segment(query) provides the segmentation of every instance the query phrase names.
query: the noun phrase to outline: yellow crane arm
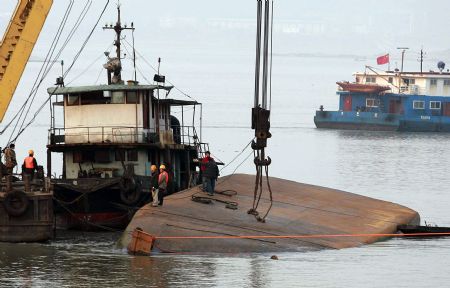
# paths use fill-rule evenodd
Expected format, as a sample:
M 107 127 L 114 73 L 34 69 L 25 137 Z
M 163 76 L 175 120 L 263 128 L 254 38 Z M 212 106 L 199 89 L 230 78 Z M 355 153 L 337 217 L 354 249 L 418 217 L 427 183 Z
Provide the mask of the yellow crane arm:
M 14 13 L 11 19 L 7 29 L 0 44 L 0 122 L 2 121 L 17 86 L 19 82 L 32 51 L 44 24 L 46 18 L 53 3 L 53 0 L 19 0 Z

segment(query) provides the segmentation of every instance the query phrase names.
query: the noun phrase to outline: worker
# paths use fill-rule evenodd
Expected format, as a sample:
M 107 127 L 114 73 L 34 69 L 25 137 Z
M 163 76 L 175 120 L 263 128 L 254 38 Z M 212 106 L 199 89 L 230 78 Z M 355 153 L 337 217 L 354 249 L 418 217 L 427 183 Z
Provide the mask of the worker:
M 214 195 L 215 185 L 217 179 L 219 175 L 218 165 L 212 157 L 209 157 L 209 161 L 208 162 L 204 164 L 205 169 L 203 172 L 203 178 L 205 179 L 206 183 L 206 191 L 210 197 Z
M 157 207 L 159 203 L 159 200 L 158 196 L 159 192 L 159 187 L 158 183 L 159 179 L 158 180 L 159 175 L 158 170 L 156 165 L 151 165 L 151 173 L 150 188 L 152 195 L 152 205 L 153 207 Z
M 159 191 L 158 195 L 159 199 L 159 205 L 162 206 L 163 204 L 163 200 L 165 195 L 166 197 L 168 182 L 169 184 L 169 177 L 167 172 L 166 171 L 166 167 L 163 163 L 161 166 L 160 164 L 160 170 L 158 178 L 158 187 Z
M 200 169 L 202 177 L 202 189 L 204 192 L 208 192 L 207 186 L 208 182 L 208 178 L 204 176 L 204 173 L 206 169 L 206 164 L 210 161 L 208 160 L 212 159 L 210 155 L 210 151 L 206 151 L 205 154 L 205 156 L 201 161 Z
M 14 167 L 18 166 L 17 165 L 16 154 L 14 150 L 15 148 L 15 144 L 13 143 L 11 143 L 8 148 L 5 149 L 4 154 L 6 170 L 8 175 L 12 175 Z
M 22 167 L 22 172 L 25 176 L 25 174 L 32 176 L 30 178 L 31 181 L 32 179 L 33 181 L 35 169 L 37 172 L 37 162 L 35 158 L 34 157 L 34 152 L 33 150 L 29 150 L 28 153 L 28 157 L 25 158 Z

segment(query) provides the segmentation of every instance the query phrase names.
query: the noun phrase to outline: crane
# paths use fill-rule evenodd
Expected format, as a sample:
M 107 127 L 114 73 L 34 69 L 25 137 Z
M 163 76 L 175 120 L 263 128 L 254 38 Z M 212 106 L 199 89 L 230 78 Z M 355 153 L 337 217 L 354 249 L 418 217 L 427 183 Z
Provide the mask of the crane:
M 31 53 L 41 31 L 54 0 L 18 0 L 18 3 L 13 14 L 0 44 L 0 122 L 2 121 L 22 75 Z

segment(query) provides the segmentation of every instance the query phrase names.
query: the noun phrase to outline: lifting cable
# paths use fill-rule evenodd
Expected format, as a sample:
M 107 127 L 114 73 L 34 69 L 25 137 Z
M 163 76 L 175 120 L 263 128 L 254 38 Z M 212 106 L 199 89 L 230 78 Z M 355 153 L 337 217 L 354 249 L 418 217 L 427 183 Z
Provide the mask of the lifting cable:
M 56 47 L 56 43 L 57 43 L 62 32 L 62 27 L 66 25 L 68 15 L 69 15 L 73 5 L 73 0 L 69 4 L 67 8 L 55 35 L 43 63 L 32 87 L 31 91 L 28 96 L 26 100 L 19 110 L 9 122 L 5 126 L 1 132 L 0 130 L 0 135 L 4 133 L 12 124 L 18 116 L 17 122 L 13 131 L 9 139 L 7 144 L 15 141 L 11 141 L 12 136 L 25 110 L 27 104 L 30 99 L 32 94 L 37 90 L 36 86 L 39 78 L 42 74 L 45 69 L 47 61 L 49 60 L 49 55 L 51 55 Z
M 271 187 L 269 181 L 269 171 L 268 167 L 271 163 L 271 159 L 265 155 L 265 149 L 267 146 L 267 139 L 271 137 L 270 128 L 271 82 L 272 64 L 272 56 L 269 60 L 269 50 L 271 50 L 272 45 L 271 43 L 269 48 L 269 38 L 272 44 L 272 34 L 273 8 L 273 2 L 270 0 L 265 0 L 264 7 L 263 6 L 262 0 L 257 0 L 257 20 L 256 49 L 254 106 L 252 109 L 252 127 L 255 131 L 255 140 L 253 140 L 251 146 L 254 151 L 254 161 L 256 172 L 253 203 L 252 208 L 247 211 L 248 214 L 254 215 L 257 220 L 265 223 L 265 219 L 272 208 L 273 198 Z M 263 216 L 259 216 L 258 208 L 263 191 L 263 183 L 264 175 L 265 175 L 267 187 L 269 192 L 270 204 Z M 270 87 L 269 94 L 270 99 L 268 104 L 268 86 Z
M 71 65 L 69 67 L 65 72 L 63 76 L 63 78 L 65 78 L 71 70 L 81 54 L 90 39 L 98 24 L 106 10 L 109 4 L 110 0 L 107 0 L 103 9 L 94 25 L 77 53 L 72 61 Z M 55 87 L 55 88 L 49 95 L 47 98 L 37 110 L 34 114 L 33 116 L 27 124 L 19 131 L 18 132 L 15 138 L 13 138 L 11 142 L 15 142 L 20 135 L 33 123 L 37 116 L 45 106 L 54 94 L 56 91 L 58 87 Z
M 92 4 L 92 0 L 88 0 L 85 5 L 83 9 L 75 22 L 75 23 L 69 32 L 68 35 L 64 41 L 57 54 L 51 61 L 46 61 L 46 66 L 44 70 L 45 71 L 36 88 L 33 96 L 24 117 L 20 127 L 19 131 L 23 128 L 26 119 L 28 115 L 36 96 L 38 92 L 38 89 L 56 62 L 60 57 L 62 53 L 72 38 L 87 14 Z M 68 18 L 67 18 L 65 23 L 61 30 L 62 33 L 66 23 Z M 54 52 L 54 49 L 50 56 L 51 59 Z M 55 44 L 55 49 L 58 41 L 59 43 L 59 37 L 58 40 Z

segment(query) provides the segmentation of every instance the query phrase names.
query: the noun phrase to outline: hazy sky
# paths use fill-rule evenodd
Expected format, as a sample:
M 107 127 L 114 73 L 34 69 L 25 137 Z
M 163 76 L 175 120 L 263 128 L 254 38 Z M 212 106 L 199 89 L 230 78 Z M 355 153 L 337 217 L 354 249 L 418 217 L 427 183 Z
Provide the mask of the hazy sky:
M 373 62 L 375 57 L 389 52 L 394 62 L 398 62 L 400 52 L 395 48 L 405 46 L 411 48 L 405 57 L 416 66 L 419 49 L 423 48 L 427 53 L 427 59 L 443 60 L 450 64 L 450 39 L 447 35 L 450 22 L 448 15 L 450 1 L 440 0 L 402 0 L 398 1 L 376 0 L 318 0 L 314 1 L 280 0 L 274 2 L 274 53 L 278 55 L 299 55 L 303 57 L 340 57 L 345 54 L 352 61 L 356 59 L 369 59 Z M 217 79 L 210 79 L 212 92 L 201 89 L 205 81 L 195 77 L 196 73 L 205 75 L 209 69 L 221 70 L 220 65 L 229 65 L 228 70 L 232 71 L 234 63 L 228 63 L 226 58 L 239 59 L 242 79 L 246 84 L 242 86 L 249 90 L 243 95 L 251 95 L 254 59 L 256 0 L 193 0 L 189 1 L 175 0 L 156 1 L 152 0 L 122 0 L 122 22 L 129 24 L 134 21 L 136 47 L 153 66 L 157 58 L 162 56 L 164 72 L 183 88 L 209 101 L 208 94 L 222 92 L 229 79 L 233 79 L 232 72 L 222 76 L 226 81 L 220 85 Z M 104 51 L 112 51 L 113 31 L 102 31 L 101 26 L 116 21 L 116 1 L 111 0 L 109 7 L 67 80 L 74 80 L 73 85 L 105 83 L 105 75 L 102 65 L 105 61 Z M 66 69 L 97 19 L 107 0 L 75 0 L 65 31 L 64 39 L 86 3 L 91 3 L 88 14 L 71 41 L 58 59 L 64 60 Z M 70 0 L 54 0 L 54 4 L 31 57 L 34 61 L 44 59 Z M 39 70 L 41 63 L 30 61 L 5 118 L 10 119 L 28 94 Z M 48 119 L 48 110 L 36 122 L 41 132 L 33 134 L 32 141 L 39 141 L 39 147 L 45 148 Z M 0 33 L 5 29 L 16 1 L 1 1 L 0 12 Z M 57 64 L 44 82 L 37 101 L 39 106 L 46 97 L 45 88 L 54 84 L 54 79 L 60 75 L 61 68 Z M 335 81 L 351 75 L 352 71 L 347 74 L 330 77 L 330 95 L 334 94 L 333 87 Z M 313 58 L 308 62 L 317 70 L 327 69 L 323 65 L 326 61 L 317 61 Z M 277 73 L 285 73 L 284 77 L 298 77 L 287 73 L 296 72 L 295 65 L 287 64 L 287 69 Z M 147 67 L 144 72 L 150 79 L 154 72 Z M 131 33 L 124 33 L 125 41 L 132 42 Z M 125 79 L 131 79 L 132 71 L 128 70 Z M 129 66 L 131 53 L 125 50 Z M 8 139 L 2 135 L 0 147 Z M 288 56 L 279 61 L 292 61 Z M 437 61 L 433 60 L 429 67 L 434 67 Z M 296 88 L 290 85 L 286 93 Z M 311 94 L 321 94 L 314 89 Z M 366 62 L 357 62 L 363 67 Z
M 337 53 L 370 55 L 387 51 L 394 53 L 397 47 L 406 46 L 416 51 L 422 47 L 429 52 L 446 50 L 450 45 L 450 38 L 445 34 L 450 21 L 447 13 L 450 7 L 450 1 L 440 0 L 423 1 L 419 0 L 404 0 L 400 1 L 372 0 L 361 1 L 353 0 L 338 1 L 332 0 L 304 1 L 290 0 L 274 1 L 275 9 L 274 15 L 275 25 L 275 53 Z M 174 0 L 157 1 L 151 0 L 121 0 L 124 22 L 135 23 L 137 37 L 144 38 L 148 41 L 166 41 L 167 39 L 188 37 L 192 39 L 210 39 L 215 41 L 219 38 L 239 39 L 251 37 L 254 33 L 255 0 L 229 0 L 225 1 L 197 0 L 188 1 Z M 56 0 L 54 4 L 42 36 L 46 41 L 51 38 L 69 2 L 65 0 Z M 13 8 L 16 1 L 3 1 L 0 10 L 0 29 L 4 28 L 9 17 L 8 13 Z M 84 27 L 86 31 L 106 1 L 102 0 L 94 0 Z M 109 8 L 100 24 L 110 23 L 115 20 L 115 10 L 116 0 L 111 0 Z M 76 0 L 72 12 L 73 20 L 88 0 Z

